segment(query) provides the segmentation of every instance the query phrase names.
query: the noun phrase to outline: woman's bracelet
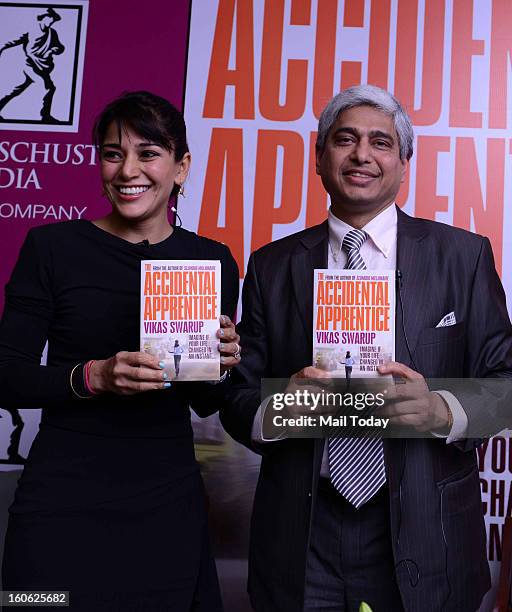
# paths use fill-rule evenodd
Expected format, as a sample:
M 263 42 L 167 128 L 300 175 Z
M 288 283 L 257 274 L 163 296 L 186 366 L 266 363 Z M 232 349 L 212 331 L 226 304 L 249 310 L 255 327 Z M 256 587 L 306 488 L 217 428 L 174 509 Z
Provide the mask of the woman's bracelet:
M 77 398 L 82 399 L 88 399 L 92 398 L 94 394 L 88 389 L 85 378 L 85 369 L 87 364 L 82 363 L 78 363 L 72 368 L 70 376 L 70 386 L 73 393 Z
M 93 395 L 97 395 L 97 392 L 92 389 L 90 382 L 90 371 L 92 366 L 95 362 L 95 360 L 89 360 L 85 365 L 84 371 L 85 381 L 85 385 L 88 392 Z

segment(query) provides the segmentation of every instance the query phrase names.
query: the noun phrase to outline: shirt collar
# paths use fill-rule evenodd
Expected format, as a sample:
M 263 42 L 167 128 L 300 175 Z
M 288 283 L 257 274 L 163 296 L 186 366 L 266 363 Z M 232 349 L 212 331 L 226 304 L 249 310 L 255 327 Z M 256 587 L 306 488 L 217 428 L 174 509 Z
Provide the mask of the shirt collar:
M 363 228 L 377 249 L 387 258 L 395 241 L 397 230 L 397 213 L 395 205 L 390 205 L 375 217 Z M 333 252 L 338 252 L 346 234 L 354 228 L 337 217 L 332 212 L 330 207 L 328 215 L 329 238 Z

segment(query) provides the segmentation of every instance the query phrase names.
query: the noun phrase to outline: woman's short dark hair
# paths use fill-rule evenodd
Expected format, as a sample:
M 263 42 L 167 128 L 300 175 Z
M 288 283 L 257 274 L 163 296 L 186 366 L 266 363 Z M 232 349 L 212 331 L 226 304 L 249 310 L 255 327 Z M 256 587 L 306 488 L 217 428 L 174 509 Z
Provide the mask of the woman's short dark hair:
M 185 154 L 189 152 L 186 136 L 186 126 L 182 113 L 166 99 L 147 91 L 136 91 L 132 92 L 126 92 L 108 104 L 98 116 L 93 127 L 93 141 L 95 145 L 101 148 L 108 128 L 113 122 L 117 125 L 120 141 L 122 129 L 128 127 L 136 133 L 141 136 L 173 153 L 176 161 L 180 161 Z

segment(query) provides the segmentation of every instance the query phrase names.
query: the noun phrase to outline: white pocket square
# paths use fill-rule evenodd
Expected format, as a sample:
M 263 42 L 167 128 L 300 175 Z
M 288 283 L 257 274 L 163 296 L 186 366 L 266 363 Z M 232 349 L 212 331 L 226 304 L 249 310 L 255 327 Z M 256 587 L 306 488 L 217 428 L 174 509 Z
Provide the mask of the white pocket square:
M 452 310 L 451 312 L 445 315 L 439 322 L 436 326 L 436 328 L 451 326 L 455 325 L 457 321 L 456 320 L 455 314 Z

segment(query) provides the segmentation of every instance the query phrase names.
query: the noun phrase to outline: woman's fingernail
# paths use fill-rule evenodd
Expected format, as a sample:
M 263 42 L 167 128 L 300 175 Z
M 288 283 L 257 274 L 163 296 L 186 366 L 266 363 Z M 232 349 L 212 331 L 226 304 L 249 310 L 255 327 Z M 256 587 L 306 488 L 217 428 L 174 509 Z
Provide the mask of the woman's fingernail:
M 227 358 L 225 356 L 221 356 L 220 359 L 221 362 L 224 363 L 225 363 Z
M 227 324 L 227 317 L 225 315 L 221 315 L 220 318 L 221 323 L 223 324 Z
M 165 372 L 163 372 L 163 378 L 165 381 L 168 377 L 167 373 Z
M 171 382 L 168 381 L 164 383 L 164 388 L 170 388 L 171 386 Z
M 219 336 L 223 337 L 224 335 L 224 331 L 225 330 L 221 329 L 219 331 Z
M 165 367 L 165 363 L 162 361 L 160 361 L 158 365 L 159 365 L 159 367 L 163 369 Z
M 218 343 L 217 346 L 217 348 L 220 352 L 222 349 L 222 343 Z

